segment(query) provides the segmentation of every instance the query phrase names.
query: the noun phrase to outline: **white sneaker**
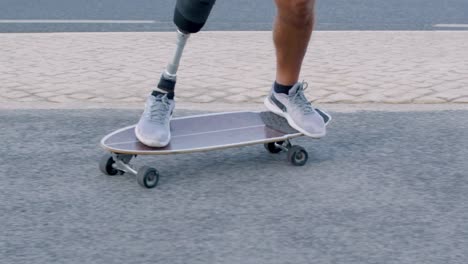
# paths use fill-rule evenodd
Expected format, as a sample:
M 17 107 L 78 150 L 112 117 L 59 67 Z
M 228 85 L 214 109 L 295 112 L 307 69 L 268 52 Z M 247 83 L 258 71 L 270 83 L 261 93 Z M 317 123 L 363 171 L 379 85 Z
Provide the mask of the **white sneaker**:
M 298 82 L 290 89 L 289 94 L 277 93 L 272 90 L 265 100 L 264 103 L 267 108 L 274 113 L 286 118 L 290 126 L 307 136 L 315 138 L 319 138 L 326 135 L 326 126 L 323 117 L 317 112 L 306 98 L 303 91 L 307 88 L 307 83 L 303 82 L 302 83 Z
M 151 147 L 164 147 L 168 145 L 171 139 L 170 126 L 170 121 L 175 105 L 174 100 L 168 99 L 167 95 L 160 95 L 156 96 L 150 95 L 146 102 L 144 111 L 138 123 L 135 128 L 135 134 L 139 141 L 144 144 Z

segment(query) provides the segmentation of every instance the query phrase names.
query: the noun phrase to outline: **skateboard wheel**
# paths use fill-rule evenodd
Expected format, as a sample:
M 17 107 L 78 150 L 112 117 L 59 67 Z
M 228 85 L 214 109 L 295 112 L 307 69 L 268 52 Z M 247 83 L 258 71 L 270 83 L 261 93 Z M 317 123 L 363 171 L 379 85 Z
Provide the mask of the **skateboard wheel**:
M 99 167 L 102 173 L 103 173 L 110 176 L 116 175 L 120 172 L 111 166 L 115 163 L 115 162 L 111 154 L 106 154 L 104 155 L 103 155 L 99 163 Z
M 149 166 L 144 166 L 139 169 L 139 170 L 136 176 L 138 184 L 143 187 L 146 188 L 153 188 L 157 186 L 159 179 L 159 173 L 155 168 L 147 167 Z
M 276 143 L 281 145 L 285 142 L 282 141 L 277 142 L 265 143 L 264 146 L 268 152 L 273 153 L 271 154 L 275 154 L 278 153 L 282 151 L 282 149 L 277 147 L 275 144 Z
M 308 159 L 308 154 L 306 150 L 303 147 L 299 146 L 293 146 L 289 149 L 288 154 L 288 159 L 293 165 L 297 166 L 301 166 L 305 165 Z

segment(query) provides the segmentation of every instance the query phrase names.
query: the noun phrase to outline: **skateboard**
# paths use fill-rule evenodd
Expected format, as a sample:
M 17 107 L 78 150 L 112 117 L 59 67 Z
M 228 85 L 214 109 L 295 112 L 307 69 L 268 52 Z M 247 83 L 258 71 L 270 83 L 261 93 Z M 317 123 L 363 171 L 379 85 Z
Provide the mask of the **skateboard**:
M 99 162 L 100 170 L 107 175 L 114 175 L 127 173 L 135 175 L 139 185 L 146 188 L 153 188 L 157 186 L 159 179 L 159 172 L 154 168 L 145 165 L 138 169 L 131 165 L 130 161 L 139 155 L 163 155 L 200 152 L 259 144 L 263 144 L 267 151 L 271 153 L 287 152 L 287 159 L 295 166 L 304 166 L 308 159 L 308 152 L 302 147 L 291 143 L 291 139 L 304 135 L 288 125 L 286 119 L 271 112 L 231 112 L 229 113 L 217 113 L 175 118 L 171 120 L 171 141 L 168 146 L 161 148 L 149 147 L 139 142 L 134 133 L 135 125 L 126 127 L 110 133 L 102 139 L 100 145 L 109 153 L 104 155 Z M 331 120 L 331 116 L 321 110 L 315 109 L 324 119 L 327 125 Z

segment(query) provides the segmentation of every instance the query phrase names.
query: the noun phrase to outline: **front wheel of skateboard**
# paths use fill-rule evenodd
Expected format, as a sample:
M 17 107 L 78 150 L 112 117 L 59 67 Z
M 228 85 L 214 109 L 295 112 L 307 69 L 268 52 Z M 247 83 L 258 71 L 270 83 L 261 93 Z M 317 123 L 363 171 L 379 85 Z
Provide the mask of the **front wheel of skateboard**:
M 303 147 L 299 146 L 293 146 L 289 149 L 288 154 L 288 159 L 293 165 L 297 166 L 301 166 L 305 165 L 308 159 L 308 154 L 306 150 Z
M 275 144 L 283 145 L 281 144 L 285 143 L 282 141 L 278 141 L 280 142 L 273 142 L 264 144 L 265 149 L 269 152 L 273 154 L 274 154 L 278 153 L 282 151 L 282 149 L 277 147 Z
M 139 170 L 136 176 L 138 184 L 143 187 L 148 189 L 156 187 L 158 183 L 159 179 L 159 173 L 155 168 L 147 167 L 149 166 L 144 166 L 139 169 Z
M 118 174 L 120 172 L 112 166 L 115 162 L 111 154 L 106 154 L 104 155 L 103 155 L 99 163 L 99 167 L 102 173 L 103 173 L 106 175 L 113 176 Z

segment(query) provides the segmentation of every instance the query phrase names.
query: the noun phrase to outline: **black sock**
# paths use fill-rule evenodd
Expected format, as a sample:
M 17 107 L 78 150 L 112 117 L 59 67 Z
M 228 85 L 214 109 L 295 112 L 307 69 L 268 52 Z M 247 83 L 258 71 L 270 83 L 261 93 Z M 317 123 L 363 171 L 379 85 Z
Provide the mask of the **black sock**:
M 159 91 L 153 90 L 154 91 L 150 94 L 156 97 L 157 96 L 163 96 L 167 94 L 168 99 L 173 100 L 175 95 L 175 93 L 174 92 L 170 92 L 164 93 Z
M 273 87 L 273 88 L 276 93 L 279 93 L 288 94 L 290 89 L 295 85 L 284 85 L 280 84 L 275 81 Z
M 168 99 L 173 100 L 175 95 L 175 93 L 174 93 L 176 81 L 172 79 L 167 78 L 163 75 L 162 74 L 159 82 L 157 86 L 157 89 L 153 90 L 152 95 L 155 96 L 164 96 L 166 93 L 168 98 Z

